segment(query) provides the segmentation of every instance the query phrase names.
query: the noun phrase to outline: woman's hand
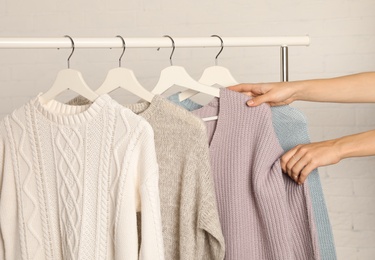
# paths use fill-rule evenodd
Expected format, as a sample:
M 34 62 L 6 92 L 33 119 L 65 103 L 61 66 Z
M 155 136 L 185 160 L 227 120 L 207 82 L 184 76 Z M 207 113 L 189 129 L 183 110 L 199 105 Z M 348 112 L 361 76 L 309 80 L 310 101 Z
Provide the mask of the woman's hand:
M 342 159 L 340 153 L 336 140 L 330 140 L 328 141 L 298 145 L 284 154 L 281 158 L 281 165 L 283 172 L 289 175 L 293 180 L 299 184 L 303 184 L 308 176 L 312 171 L 318 167 L 323 166 L 339 163 L 338 162 Z
M 305 101 L 326 102 L 355 103 L 375 103 L 375 72 L 367 72 L 333 78 L 294 81 L 286 82 L 264 83 L 258 83 L 254 84 L 250 83 L 239 84 L 228 88 L 231 90 L 241 92 L 250 96 L 255 97 L 247 103 L 250 106 L 257 106 L 263 103 L 268 103 L 272 106 L 285 105 L 297 100 Z
M 255 84 L 247 83 L 239 84 L 234 86 L 228 87 L 228 89 L 242 93 L 252 97 L 254 97 L 247 102 L 247 106 L 257 106 L 263 103 L 267 103 L 272 106 L 277 106 L 289 104 L 295 100 L 296 90 L 292 85 L 294 84 L 290 82 L 281 82 L 279 83 L 259 83 Z
M 283 171 L 299 184 L 303 184 L 307 177 L 315 168 L 338 163 L 342 159 L 354 157 L 373 156 L 375 155 L 375 130 L 371 130 L 366 132 L 345 136 L 336 139 L 313 143 L 299 145 L 286 152 L 281 158 L 281 166 Z

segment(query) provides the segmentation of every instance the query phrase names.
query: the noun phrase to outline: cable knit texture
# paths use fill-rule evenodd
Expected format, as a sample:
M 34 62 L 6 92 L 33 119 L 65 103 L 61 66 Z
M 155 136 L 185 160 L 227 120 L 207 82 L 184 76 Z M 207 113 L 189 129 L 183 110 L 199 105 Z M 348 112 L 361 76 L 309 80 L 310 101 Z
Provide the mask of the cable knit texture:
M 107 94 L 97 98 L 93 104 L 84 106 L 69 106 L 53 100 L 44 105 L 40 103 L 38 96 L 0 121 L 0 259 L 40 260 L 109 259 L 164 259 L 164 255 L 158 185 L 158 169 L 152 128 L 145 120 L 115 102 Z M 140 211 L 143 215 L 146 223 L 142 223 L 142 243 L 140 253 L 138 249 L 136 213 Z
M 272 117 L 272 123 L 279 142 L 285 153 L 298 144 L 310 143 L 306 118 L 301 111 L 288 105 L 271 107 Z M 322 260 L 333 260 L 337 259 L 336 254 L 332 230 L 330 222 L 318 171 L 318 169 L 314 169 L 307 178 L 307 181 L 309 188 L 315 224 L 317 229 L 320 255 Z M 169 96 L 169 100 L 183 107 L 189 111 L 192 111 L 203 107 L 190 99 L 179 101 L 179 93 Z
M 206 117 L 218 115 L 218 120 L 206 122 L 207 129 L 210 145 L 210 153 L 220 217 L 226 244 L 226 260 L 258 260 L 262 259 L 289 260 L 303 260 L 320 259 L 317 243 L 317 236 L 313 221 L 311 204 L 307 185 L 297 185 L 287 176 L 281 172 L 279 158 L 283 152 L 272 126 L 271 111 L 268 105 L 263 105 L 249 109 L 246 105 L 247 96 L 222 88 L 219 99 L 215 98 L 210 104 L 193 112 L 200 117 Z
M 156 95 L 151 103 L 145 102 L 125 106 L 148 121 L 154 130 L 156 150 L 159 167 L 159 182 L 161 210 L 164 242 L 166 260 L 197 260 L 204 259 L 219 260 L 224 258 L 225 248 L 223 235 L 220 224 L 210 164 L 208 145 L 205 125 L 201 120 L 187 111 L 179 107 L 160 96 Z M 88 101 L 79 97 L 69 102 L 71 104 L 84 104 Z

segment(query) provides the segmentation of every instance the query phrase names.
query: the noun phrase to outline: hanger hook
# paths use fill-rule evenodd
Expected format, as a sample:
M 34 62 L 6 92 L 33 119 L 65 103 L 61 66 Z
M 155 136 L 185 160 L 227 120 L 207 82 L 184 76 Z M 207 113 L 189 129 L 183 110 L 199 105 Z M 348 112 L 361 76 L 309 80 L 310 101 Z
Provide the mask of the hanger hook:
M 223 51 L 224 45 L 223 41 L 221 37 L 217 35 L 211 35 L 211 37 L 216 37 L 220 39 L 221 43 L 221 48 L 218 54 L 216 55 L 215 60 L 215 65 L 218 65 L 218 57 L 221 53 Z
M 122 41 L 123 45 L 123 50 L 121 55 L 119 59 L 119 67 L 121 67 L 121 64 L 122 58 L 124 54 L 126 48 L 126 44 L 124 38 L 122 36 L 118 35 L 115 37 L 119 37 Z
M 67 60 L 68 68 L 69 70 L 70 66 L 70 59 L 73 54 L 75 49 L 75 45 L 73 40 L 72 37 L 68 36 L 70 35 L 66 35 L 63 37 L 67 37 L 69 38 L 71 42 L 72 48 L 71 54 L 69 56 Z
M 170 65 L 173 66 L 172 58 L 175 50 L 175 43 L 172 37 L 168 35 L 164 35 L 163 37 L 168 37 L 172 42 L 172 48 L 173 48 L 171 53 L 170 56 Z

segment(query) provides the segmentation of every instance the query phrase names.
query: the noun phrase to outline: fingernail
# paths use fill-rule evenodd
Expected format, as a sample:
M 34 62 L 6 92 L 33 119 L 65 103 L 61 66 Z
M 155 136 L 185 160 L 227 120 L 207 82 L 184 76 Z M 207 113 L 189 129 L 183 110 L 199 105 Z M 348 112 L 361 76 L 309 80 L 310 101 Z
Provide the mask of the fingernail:
M 254 102 L 253 100 L 249 100 L 248 102 L 247 100 L 247 105 L 250 106 L 255 103 Z

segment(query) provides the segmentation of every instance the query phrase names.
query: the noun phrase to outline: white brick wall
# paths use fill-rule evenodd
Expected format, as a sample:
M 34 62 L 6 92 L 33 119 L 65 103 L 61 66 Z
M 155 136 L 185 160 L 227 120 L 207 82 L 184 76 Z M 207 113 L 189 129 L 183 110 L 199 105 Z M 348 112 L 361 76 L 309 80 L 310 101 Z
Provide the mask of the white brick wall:
M 74 1 L 40 0 L 36 1 L 0 0 L 0 37 L 41 37 L 69 35 L 73 37 L 111 37 L 119 34 L 129 37 L 161 36 L 167 34 L 174 36 L 208 36 L 215 33 L 224 36 L 258 36 L 311 35 L 311 46 L 290 48 L 290 80 L 330 77 L 359 72 L 375 70 L 375 1 L 371 0 L 287 0 L 283 1 L 213 0 L 204 1 L 192 0 L 173 1 L 169 0 L 120 0 Z M 375 260 L 375 159 L 371 158 L 346 159 L 335 166 L 323 167 L 320 171 L 333 227 L 339 259 Z M 23 104 L 31 97 L 49 88 L 59 69 L 66 67 L 66 60 L 69 50 L 0 50 L 0 118 Z M 308 118 L 312 140 L 317 141 L 359 132 L 375 128 L 375 105 L 363 104 L 340 105 L 298 102 L 294 105 L 303 110 Z M 238 81 L 279 81 L 279 48 L 225 48 L 219 60 L 220 65 L 228 67 Z M 78 49 L 72 57 L 71 66 L 81 71 L 88 84 L 95 88 L 100 85 L 108 70 L 116 66 L 120 50 L 84 50 Z M 124 55 L 123 65 L 133 69 L 142 84 L 150 89 L 156 83 L 160 70 L 168 65 L 169 50 L 141 49 L 128 49 Z M 177 49 L 174 58 L 174 64 L 185 66 L 192 76 L 198 77 L 204 68 L 213 64 L 217 49 Z M 121 101 L 135 101 L 119 91 Z

